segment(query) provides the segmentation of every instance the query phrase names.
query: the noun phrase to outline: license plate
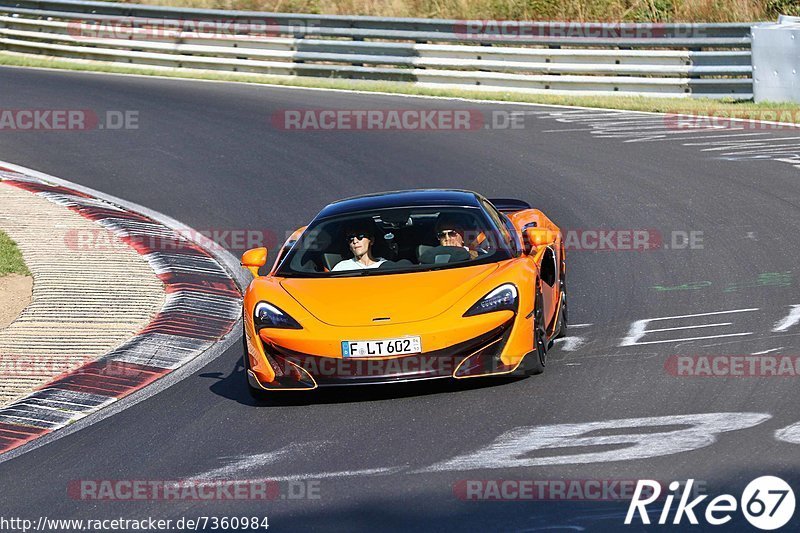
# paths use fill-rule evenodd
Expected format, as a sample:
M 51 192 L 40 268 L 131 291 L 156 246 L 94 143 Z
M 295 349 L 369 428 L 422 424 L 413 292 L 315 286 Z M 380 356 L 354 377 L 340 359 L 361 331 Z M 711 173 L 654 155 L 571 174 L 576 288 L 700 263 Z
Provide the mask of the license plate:
M 343 357 L 374 357 L 400 355 L 412 354 L 421 352 L 421 341 L 419 336 L 418 336 L 391 339 L 360 341 L 342 341 L 342 353 Z

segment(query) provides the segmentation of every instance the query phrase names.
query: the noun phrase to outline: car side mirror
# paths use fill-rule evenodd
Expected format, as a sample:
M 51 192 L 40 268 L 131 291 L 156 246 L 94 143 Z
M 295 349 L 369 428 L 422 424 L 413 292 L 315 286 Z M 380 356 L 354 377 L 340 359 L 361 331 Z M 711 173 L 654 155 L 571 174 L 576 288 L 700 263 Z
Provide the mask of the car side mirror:
M 253 276 L 255 278 L 259 276 L 259 268 L 264 266 L 266 264 L 268 251 L 266 247 L 261 247 L 248 250 L 242 254 L 241 265 L 249 270 Z
M 525 246 L 527 254 L 535 253 L 538 247 L 547 245 L 553 242 L 556 238 L 556 234 L 554 231 L 543 228 L 532 227 L 525 230 Z

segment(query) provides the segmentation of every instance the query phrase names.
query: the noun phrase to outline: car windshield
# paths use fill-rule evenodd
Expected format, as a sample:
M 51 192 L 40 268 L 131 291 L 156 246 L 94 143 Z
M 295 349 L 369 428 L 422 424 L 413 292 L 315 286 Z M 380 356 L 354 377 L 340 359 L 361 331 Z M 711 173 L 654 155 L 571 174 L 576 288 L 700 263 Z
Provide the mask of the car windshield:
M 490 263 L 510 258 L 513 254 L 507 233 L 496 227 L 480 208 L 472 207 L 396 207 L 371 211 L 365 211 L 321 219 L 311 224 L 282 260 L 277 272 L 280 277 L 330 277 L 391 274 L 468 266 Z

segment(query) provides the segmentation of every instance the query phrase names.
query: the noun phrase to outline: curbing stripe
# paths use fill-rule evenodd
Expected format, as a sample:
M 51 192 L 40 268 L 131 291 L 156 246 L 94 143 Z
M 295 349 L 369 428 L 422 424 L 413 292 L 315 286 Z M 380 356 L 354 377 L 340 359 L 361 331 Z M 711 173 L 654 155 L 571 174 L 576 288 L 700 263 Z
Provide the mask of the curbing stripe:
M 223 296 L 210 296 L 206 293 L 193 291 L 180 291 L 166 294 L 166 301 L 162 309 L 163 312 L 174 311 L 179 311 L 190 312 L 194 314 L 203 314 L 217 318 L 224 318 L 234 320 L 238 318 L 240 313 L 238 308 L 234 310 L 234 305 L 239 303 L 235 299 Z
M 237 282 L 214 254 L 187 238 L 174 228 L 129 208 L 66 186 L 51 183 L 31 173 L 0 166 L 0 180 L 28 191 L 80 214 L 107 229 L 142 256 L 165 285 L 166 300 L 162 308 L 146 327 L 107 354 L 55 379 L 29 395 L 0 409 L 0 453 L 9 451 L 93 413 L 142 388 L 195 358 L 232 332 L 241 312 L 241 294 Z
M 160 333 L 152 333 L 146 336 L 136 337 L 128 341 L 118 348 L 106 355 L 107 361 L 126 363 L 131 363 L 150 366 L 160 369 L 171 369 L 179 366 L 184 362 L 192 358 L 195 351 L 199 346 L 206 349 L 214 343 L 208 341 L 200 343 L 193 339 Z
M 113 242 L 115 235 L 75 212 L 21 187 L 3 181 L 0 185 L 0 226 L 16 240 L 34 278 L 31 302 L 9 326 L 0 332 L 0 408 L 20 399 L 59 375 L 101 356 L 144 328 L 163 305 L 166 298 L 164 286 L 142 256 L 128 246 L 116 247 L 111 254 L 105 247 L 96 246 L 76 248 L 77 237 L 88 235 L 91 242 Z
M 92 362 L 69 374 L 50 383 L 49 388 L 106 397 L 109 402 L 114 401 L 146 385 L 168 373 L 169 369 L 118 361 L 101 360 Z

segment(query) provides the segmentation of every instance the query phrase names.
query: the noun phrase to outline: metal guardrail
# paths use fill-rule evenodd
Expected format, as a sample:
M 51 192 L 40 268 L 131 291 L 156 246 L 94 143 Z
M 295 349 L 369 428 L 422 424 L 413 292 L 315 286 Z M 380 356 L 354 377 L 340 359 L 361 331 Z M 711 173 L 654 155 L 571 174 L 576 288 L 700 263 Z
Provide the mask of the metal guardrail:
M 475 90 L 636 95 L 753 98 L 749 24 L 574 24 L 566 23 L 383 18 L 190 9 L 79 0 L 0 0 L 0 49 L 23 53 L 156 66 L 260 73 L 282 76 L 312 76 L 409 82 L 424 86 Z

